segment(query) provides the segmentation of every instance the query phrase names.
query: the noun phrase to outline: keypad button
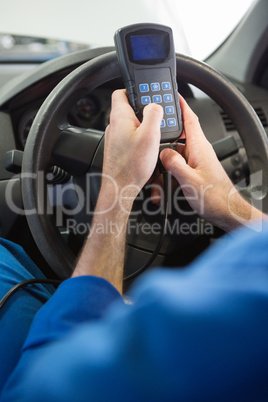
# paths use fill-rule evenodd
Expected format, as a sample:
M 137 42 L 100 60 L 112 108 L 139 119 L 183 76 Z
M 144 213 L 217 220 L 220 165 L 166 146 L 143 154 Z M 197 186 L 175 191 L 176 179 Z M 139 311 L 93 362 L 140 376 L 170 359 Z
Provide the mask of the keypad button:
M 153 98 L 153 102 L 156 103 L 161 103 L 162 101 L 162 96 L 160 95 L 154 95 Z
M 145 92 L 149 92 L 149 85 L 146 83 L 142 84 L 139 85 L 140 92 L 143 92 L 141 93 Z
M 167 118 L 167 123 L 169 127 L 173 127 L 176 126 L 176 119 L 174 118 L 169 118 L 168 120 Z
M 172 106 L 166 106 L 165 109 L 166 114 L 170 115 L 173 114 L 174 114 L 174 107 Z
M 163 82 L 162 85 L 162 89 L 165 90 L 170 90 L 171 88 L 171 86 L 170 82 Z
M 151 103 L 151 99 L 150 96 L 143 96 L 142 98 L 141 96 L 141 101 L 143 105 L 145 105 Z
M 166 126 L 166 123 L 164 119 L 162 119 L 160 127 L 162 128 Z
M 151 90 L 154 91 L 160 91 L 160 84 L 158 83 L 152 83 L 151 86 Z
M 173 101 L 172 94 L 165 94 L 164 97 L 164 102 L 167 103 L 172 102 Z

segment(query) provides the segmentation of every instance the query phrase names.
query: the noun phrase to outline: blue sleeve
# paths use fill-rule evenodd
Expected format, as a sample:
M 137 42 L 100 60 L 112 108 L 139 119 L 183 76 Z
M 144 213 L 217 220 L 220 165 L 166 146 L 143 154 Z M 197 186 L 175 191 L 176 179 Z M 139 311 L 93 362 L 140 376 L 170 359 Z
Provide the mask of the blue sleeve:
M 0 310 L 0 394 L 4 385 L 11 373 L 14 369 L 20 357 L 22 347 L 24 343 L 35 314 L 51 296 L 56 289 L 50 285 L 36 284 L 21 289 L 12 296 Z M 25 280 L 37 278 L 43 278 L 45 277 L 21 247 L 9 241 L 0 238 L 0 299 L 15 285 L 20 282 Z
M 104 306 L 95 310 L 96 318 L 92 319 L 90 306 L 84 318 L 71 328 L 67 323 L 67 330 L 57 331 L 64 324 L 48 320 L 48 315 L 58 314 L 57 309 L 63 310 L 60 316 L 64 317 L 64 308 L 58 305 L 66 303 L 68 317 L 72 286 L 77 287 L 74 280 L 68 281 L 68 290 L 62 286 L 38 314 L 37 320 L 27 341 L 25 351 L 4 393 L 2 401 L 22 402 L 49 401 L 138 401 L 193 401 L 197 400 L 214 401 L 268 401 L 268 250 L 267 245 L 268 227 L 261 232 L 257 233 L 250 229 L 239 232 L 232 237 L 226 238 L 189 268 L 182 270 L 160 270 L 146 275 L 138 281 L 132 291 L 133 306 L 124 305 L 110 285 L 97 279 L 99 291 L 104 288 L 108 295 L 105 299 L 115 301 L 109 308 L 104 300 Z M 43 325 L 43 320 L 51 324 L 51 329 Z M 81 304 L 90 302 L 86 297 Z
M 108 282 L 102 278 L 91 276 L 81 276 L 64 281 L 59 287 L 52 298 L 44 306 L 36 315 L 30 332 L 23 349 L 30 348 L 37 345 L 57 340 L 68 334 L 77 325 L 103 318 L 106 310 L 113 301 L 117 300 L 123 304 L 123 299 L 117 290 Z

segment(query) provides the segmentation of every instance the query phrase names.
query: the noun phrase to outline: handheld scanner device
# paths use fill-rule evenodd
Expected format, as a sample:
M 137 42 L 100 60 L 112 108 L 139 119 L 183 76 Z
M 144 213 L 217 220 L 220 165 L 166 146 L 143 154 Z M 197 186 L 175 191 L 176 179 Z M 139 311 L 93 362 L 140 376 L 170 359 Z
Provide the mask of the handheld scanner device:
M 116 31 L 114 38 L 117 55 L 122 76 L 127 92 L 128 99 L 136 114 L 140 121 L 142 121 L 142 113 L 144 106 L 152 102 L 160 104 L 163 108 L 164 114 L 161 124 L 161 143 L 173 142 L 179 138 L 182 133 L 183 128 L 176 77 L 176 59 L 175 55 L 172 30 L 169 27 L 156 24 L 143 23 L 127 26 Z

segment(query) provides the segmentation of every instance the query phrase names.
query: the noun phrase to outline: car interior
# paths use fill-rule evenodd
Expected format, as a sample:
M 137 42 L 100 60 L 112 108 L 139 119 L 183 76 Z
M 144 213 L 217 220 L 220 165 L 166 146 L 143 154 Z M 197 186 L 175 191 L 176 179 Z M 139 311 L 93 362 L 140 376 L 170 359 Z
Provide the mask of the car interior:
M 105 127 L 109 124 L 111 105 L 111 96 L 114 90 L 124 87 L 115 48 L 111 45 L 104 47 L 85 47 L 57 57 L 45 55 L 41 58 L 16 57 L 0 58 L 0 235 L 22 246 L 47 277 L 64 279 L 71 275 L 77 257 L 88 234 L 100 186 Z M 176 52 L 177 80 L 178 90 L 198 116 L 203 130 L 227 173 L 233 182 L 250 202 L 267 213 L 268 203 L 268 2 L 264 0 L 256 0 L 237 26 L 216 50 L 202 61 L 180 52 Z M 168 228 L 160 244 L 161 233 L 149 229 L 146 233 L 138 229 L 143 222 L 148 223 L 148 228 L 163 227 L 163 209 L 150 202 L 150 184 L 147 184 L 135 202 L 127 236 L 127 248 L 125 270 L 126 276 L 131 277 L 143 271 L 142 266 L 150 268 L 157 266 L 184 267 L 225 233 L 193 212 L 179 191 L 179 208 L 175 208 L 171 197 L 167 218 Z

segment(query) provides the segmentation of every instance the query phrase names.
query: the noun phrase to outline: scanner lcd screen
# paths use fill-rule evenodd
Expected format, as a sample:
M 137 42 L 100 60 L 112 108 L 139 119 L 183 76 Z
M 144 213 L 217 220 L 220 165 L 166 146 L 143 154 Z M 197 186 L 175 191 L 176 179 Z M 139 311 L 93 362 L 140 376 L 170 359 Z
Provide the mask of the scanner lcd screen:
M 163 34 L 150 34 L 148 35 L 136 35 L 130 37 L 132 51 L 133 61 L 159 60 L 163 60 L 167 58 L 169 51 L 168 39 L 167 35 Z

